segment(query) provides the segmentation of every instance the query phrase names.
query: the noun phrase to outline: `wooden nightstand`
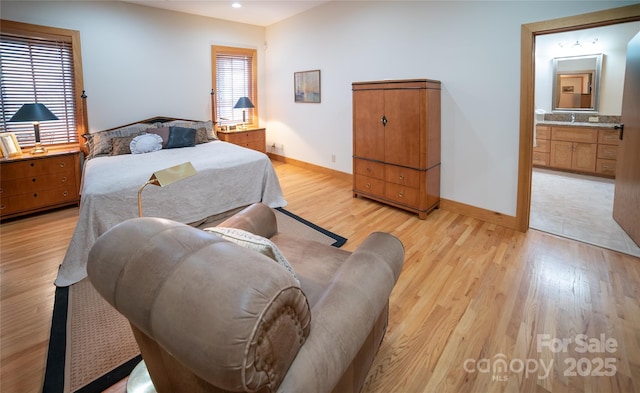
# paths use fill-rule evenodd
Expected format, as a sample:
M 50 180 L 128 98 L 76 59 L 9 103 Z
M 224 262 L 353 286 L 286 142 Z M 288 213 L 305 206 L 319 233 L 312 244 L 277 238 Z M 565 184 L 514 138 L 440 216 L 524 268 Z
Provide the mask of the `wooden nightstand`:
M 0 217 L 4 219 L 67 205 L 79 203 L 80 167 L 80 151 L 67 151 L 69 150 L 38 155 L 23 154 L 19 157 L 0 160 Z
M 266 143 L 265 128 L 257 128 L 257 129 L 229 131 L 217 131 L 218 138 L 223 141 L 224 141 L 255 150 L 266 153 Z

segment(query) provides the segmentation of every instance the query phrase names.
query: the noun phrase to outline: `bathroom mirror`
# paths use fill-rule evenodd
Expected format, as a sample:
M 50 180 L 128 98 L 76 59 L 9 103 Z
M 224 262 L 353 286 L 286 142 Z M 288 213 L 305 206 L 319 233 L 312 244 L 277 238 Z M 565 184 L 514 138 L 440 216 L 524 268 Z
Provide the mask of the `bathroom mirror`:
M 553 59 L 553 77 L 552 101 L 553 105 L 552 110 L 557 111 L 575 111 L 598 112 L 599 108 L 600 83 L 602 68 L 602 53 L 593 55 L 566 57 L 558 57 Z

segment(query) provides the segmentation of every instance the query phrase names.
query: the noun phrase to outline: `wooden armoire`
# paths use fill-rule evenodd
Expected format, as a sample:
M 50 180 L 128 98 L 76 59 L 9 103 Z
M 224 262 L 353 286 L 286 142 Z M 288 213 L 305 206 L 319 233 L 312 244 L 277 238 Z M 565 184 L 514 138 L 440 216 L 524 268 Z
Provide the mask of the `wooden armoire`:
M 441 81 L 424 79 L 390 80 L 353 83 L 353 189 L 354 197 L 361 196 L 416 213 L 420 219 L 426 219 L 427 213 L 438 206 L 440 200 L 441 100 Z

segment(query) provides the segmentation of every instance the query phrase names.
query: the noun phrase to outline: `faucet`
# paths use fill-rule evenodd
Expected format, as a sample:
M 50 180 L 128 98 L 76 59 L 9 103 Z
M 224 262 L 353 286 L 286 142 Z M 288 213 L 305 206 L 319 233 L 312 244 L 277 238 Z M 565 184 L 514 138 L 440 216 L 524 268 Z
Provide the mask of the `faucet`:
M 575 121 L 575 113 L 571 113 L 571 123 L 574 123 Z

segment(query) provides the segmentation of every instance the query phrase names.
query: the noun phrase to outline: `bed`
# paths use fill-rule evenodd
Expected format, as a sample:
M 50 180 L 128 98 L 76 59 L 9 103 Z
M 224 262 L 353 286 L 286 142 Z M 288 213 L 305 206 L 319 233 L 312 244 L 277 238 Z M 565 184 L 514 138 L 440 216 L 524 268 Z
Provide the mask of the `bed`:
M 86 278 L 86 264 L 89 250 L 100 235 L 119 223 L 138 216 L 138 190 L 150 177 L 153 172 L 190 161 L 197 174 L 165 187 L 145 187 L 143 194 L 143 215 L 161 217 L 188 224 L 200 222 L 210 217 L 232 211 L 256 202 L 262 202 L 272 207 L 282 207 L 286 205 L 276 173 L 268 157 L 263 153 L 218 140 L 213 130 L 212 123 L 155 118 L 86 136 L 86 159 L 83 165 L 79 219 L 55 282 L 56 286 L 67 286 Z M 197 130 L 198 143 L 175 147 L 171 145 L 166 130 L 172 133 L 177 129 Z M 143 153 L 126 151 L 128 147 L 138 147 L 144 145 L 139 141 L 152 139 L 148 134 L 161 135 L 162 148 Z

